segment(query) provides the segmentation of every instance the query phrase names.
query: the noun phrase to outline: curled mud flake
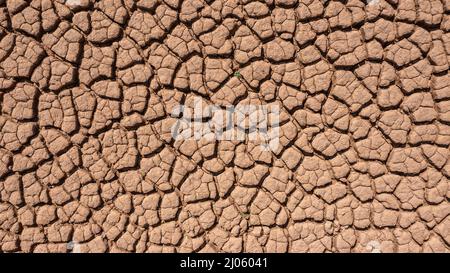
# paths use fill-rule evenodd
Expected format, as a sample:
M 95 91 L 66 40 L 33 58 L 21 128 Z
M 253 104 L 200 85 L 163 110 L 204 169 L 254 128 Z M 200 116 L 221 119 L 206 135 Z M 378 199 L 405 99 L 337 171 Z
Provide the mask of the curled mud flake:
M 42 38 L 43 43 L 48 47 L 60 57 L 72 63 L 76 63 L 79 62 L 80 56 L 83 46 L 83 42 L 84 40 L 83 35 L 71 27 L 68 23 L 65 22 L 60 24 L 56 30 L 50 34 L 45 34 Z
M 214 181 L 212 176 L 199 169 L 195 172 L 189 176 L 187 178 L 183 183 L 180 188 L 183 198 L 184 202 L 193 202 L 203 200 L 213 199 L 216 197 L 217 191 Z
M 152 128 L 148 125 L 141 127 L 136 131 L 138 146 L 141 155 L 144 156 L 151 154 L 160 148 L 163 144 L 162 142 L 154 132 Z
M 311 220 L 313 221 L 320 222 L 324 220 L 325 208 L 325 202 L 323 201 L 315 195 L 309 195 L 304 197 L 291 213 L 292 220 L 300 222 L 307 220 Z
M 180 213 L 179 218 L 181 225 L 182 230 L 185 232 L 188 237 L 195 237 L 204 233 L 209 230 L 215 225 L 217 221 L 217 217 L 213 210 L 210 200 L 204 202 L 199 202 L 195 204 L 187 204 Z M 227 229 L 226 217 L 220 217 L 219 224 L 221 228 Z M 222 213 L 221 216 L 225 213 L 222 209 Z
M 243 185 L 250 186 L 257 186 L 261 184 L 262 182 L 263 177 L 267 175 L 269 170 L 266 166 L 259 164 L 250 169 L 244 170 L 237 168 L 235 169 L 237 180 L 238 181 Z
M 41 34 L 42 28 L 40 18 L 40 13 L 37 9 L 30 5 L 24 9 L 17 13 L 12 16 L 11 21 L 13 28 L 16 30 L 22 31 L 37 38 Z
M 23 123 L 18 123 L 8 119 L 0 117 L 0 129 L 1 127 L 0 142 L 1 146 L 5 148 L 10 151 L 17 151 L 33 137 L 37 132 L 35 124 L 31 122 Z
M 52 154 L 56 155 L 60 154 L 66 150 L 71 146 L 70 140 L 63 133 L 58 130 L 54 129 L 47 129 L 42 132 L 42 135 L 45 141 L 46 145 L 48 149 Z
M 425 183 L 421 178 L 417 177 L 409 177 L 407 178 L 403 178 L 397 186 L 395 192 L 394 190 L 394 195 L 400 200 L 401 204 L 401 208 L 408 210 L 416 209 L 416 208 L 424 203 L 424 193 Z
M 382 108 L 390 108 L 398 106 L 403 98 L 403 95 L 399 87 L 393 85 L 386 89 L 381 89 L 378 91 L 377 100 L 377 104 Z
M 419 22 L 422 22 L 426 24 L 431 26 L 439 24 L 441 21 L 443 16 L 442 11 L 443 13 L 443 5 L 441 1 L 433 0 L 434 1 L 424 2 L 420 2 L 418 6 L 417 13 L 417 18 Z
M 251 87 L 255 88 L 259 87 L 261 81 L 265 79 L 269 76 L 270 76 L 270 63 L 262 61 L 256 61 L 242 70 L 237 76 L 239 77 L 242 76 L 248 83 Z
M 125 23 L 129 16 L 127 8 L 123 5 L 123 1 L 121 0 L 103 0 L 99 2 L 98 7 L 110 18 L 119 24 L 122 25 Z
M 77 77 L 77 73 L 75 67 L 71 64 L 65 61 L 61 61 L 61 60 L 55 57 L 51 56 L 44 59 L 40 65 L 35 69 L 31 79 L 34 83 L 38 84 L 39 87 L 44 90 L 49 89 L 52 91 L 60 91 L 65 88 L 72 84 L 76 81 Z
M 385 58 L 390 61 L 392 61 L 395 65 L 400 67 L 411 63 L 420 59 L 421 55 L 420 49 L 416 46 L 407 40 L 403 39 L 397 43 L 389 46 L 388 47 L 385 52 Z
M 335 73 L 336 81 L 336 86 L 332 87 L 331 94 L 338 99 L 345 102 L 353 113 L 361 109 L 362 106 L 370 101 L 372 97 L 369 90 L 358 80 L 352 72 L 346 71 L 338 71 Z
M 231 78 L 220 88 L 211 96 L 211 101 L 217 105 L 221 106 L 225 106 L 234 105 L 237 101 L 242 98 L 247 94 L 247 88 L 237 77 Z
M 112 124 L 114 119 L 118 119 L 121 115 L 120 106 L 120 102 L 101 98 L 97 98 L 97 102 L 95 112 L 93 113 L 93 117 L 91 121 L 92 124 L 88 132 L 93 133 L 93 134 L 102 130 L 106 128 Z
M 361 62 L 367 58 L 367 49 L 363 43 L 361 35 L 358 31 L 354 31 L 346 33 L 341 31 L 337 31 L 332 33 L 329 37 L 330 50 L 328 52 L 328 57 L 334 61 L 334 65 L 339 66 L 353 66 Z
M 444 122 L 449 122 L 450 120 L 449 116 L 450 108 L 450 101 L 444 101 L 437 103 L 437 110 L 439 114 L 439 120 L 440 120 Z
M 260 39 L 268 39 L 274 36 L 274 33 L 272 25 L 272 19 L 269 15 L 265 17 L 261 18 L 248 18 L 247 20 L 247 24 L 258 37 Z
M 129 86 L 137 84 L 144 84 L 148 83 L 153 74 L 153 72 L 150 66 L 142 64 L 137 64 L 133 66 L 123 70 L 118 71 L 117 75 L 122 79 L 125 85 L 129 85 Z M 171 77 L 170 73 L 169 76 L 164 75 L 160 78 L 164 77 L 164 82 L 170 82 L 171 78 Z
M 39 91 L 33 85 L 27 84 L 18 84 L 12 91 L 8 93 L 3 96 L 2 112 L 7 115 L 17 120 L 26 120 L 33 119 L 36 115 L 36 101 L 39 95 Z
M 320 133 L 313 139 L 312 144 L 313 148 L 320 153 L 327 157 L 332 157 L 336 155 L 336 153 L 340 152 L 349 148 L 350 143 L 347 135 L 340 134 L 333 130 L 326 130 L 324 133 Z
M 227 59 L 218 59 L 206 58 L 205 63 L 205 76 L 206 86 L 212 90 L 217 90 L 222 84 L 233 72 L 231 66 L 231 60 Z
M 360 174 L 356 172 L 351 172 L 348 178 L 348 180 L 350 183 L 350 187 L 353 193 L 360 201 L 365 202 L 369 200 L 373 199 L 374 195 L 373 187 L 372 185 L 372 181 L 368 175 L 364 174 Z
M 448 216 L 438 225 L 437 225 L 435 229 L 437 234 L 448 244 L 450 241 L 450 235 L 448 229 L 449 221 L 450 221 Z
M 167 46 L 182 59 L 186 58 L 190 54 L 196 52 L 200 52 L 200 47 L 199 43 L 194 36 L 185 25 L 181 24 L 175 27 L 172 31 L 172 33 L 168 35 L 167 40 Z
M 139 85 L 127 88 L 124 89 L 123 94 L 124 100 L 122 106 L 122 111 L 124 114 L 128 114 L 132 112 L 143 113 L 146 107 L 146 104 L 149 92 L 147 87 L 142 85 Z
M 448 194 L 449 190 L 448 179 L 441 173 L 435 169 L 429 168 L 420 176 L 426 182 L 425 197 L 426 201 L 432 204 L 438 204 L 442 202 Z
M 271 61 L 275 62 L 284 61 L 288 60 L 294 57 L 295 52 L 295 48 L 293 44 L 287 41 L 280 38 L 275 38 L 275 39 L 265 45 L 264 49 L 266 57 Z
M 101 44 L 109 43 L 118 39 L 122 33 L 122 30 L 118 24 L 114 22 L 104 13 L 96 9 L 90 16 L 92 29 L 90 33 L 87 37 L 89 41 L 94 43 Z
M 164 35 L 164 31 L 158 24 L 154 17 L 149 13 L 138 10 L 132 14 L 127 26 L 126 32 L 133 40 L 139 44 L 139 46 L 144 47 L 148 45 L 149 41 L 154 40 L 160 39 Z
M 393 110 L 382 113 L 379 120 L 378 125 L 382 132 L 396 144 L 405 144 L 407 140 L 407 136 L 411 126 L 411 122 L 408 116 L 404 115 L 399 111 Z
M 322 60 L 317 63 L 305 67 L 302 72 L 302 81 L 301 90 L 313 94 L 323 91 L 328 91 L 332 81 L 333 72 L 331 70 L 332 66 L 324 60 Z
M 119 69 L 123 69 L 135 63 L 139 63 L 143 61 L 143 59 L 139 52 L 137 47 L 133 41 L 129 38 L 123 38 L 119 43 L 117 57 L 116 65 Z
M 332 240 L 332 236 L 329 236 L 326 232 L 324 225 L 312 222 L 305 223 L 296 223 L 289 227 L 288 230 L 290 238 L 292 238 L 292 251 L 297 252 L 318 253 L 322 253 L 326 251 L 331 251 Z
M 431 94 L 427 93 L 415 93 L 405 99 L 402 105 L 406 112 L 410 113 L 413 122 L 418 123 L 427 123 L 431 122 L 437 118 L 438 114 L 434 108 L 434 101 Z
M 80 81 L 86 85 L 90 85 L 94 82 L 99 79 L 106 78 L 112 78 L 113 74 L 113 65 L 116 54 L 113 48 L 107 47 L 97 47 L 89 45 L 85 45 L 83 58 L 80 66 L 79 77 Z
M 12 77 L 24 77 L 29 78 L 31 75 L 34 69 L 39 63 L 45 55 L 45 52 L 42 46 L 32 39 L 25 36 L 12 35 L 12 36 L 9 35 L 1 40 L 7 39 L 9 43 L 15 44 L 11 51 L 6 54 L 5 59 L 1 58 L 2 62 L 0 63 L 0 67 L 4 70 L 7 76 Z
M 380 202 L 376 201 L 374 201 L 372 205 L 373 215 L 373 222 L 375 226 L 380 228 L 387 227 L 393 227 L 397 224 L 399 216 L 399 212 L 395 210 L 390 209 L 386 209 Z
M 221 25 L 210 32 L 204 34 L 200 36 L 200 40 L 204 47 L 206 54 L 211 55 L 227 55 L 231 53 L 233 48 L 233 44 L 230 40 L 230 33 L 226 25 Z
M 313 189 L 317 186 L 321 187 L 330 184 L 333 176 L 331 171 L 326 161 L 316 156 L 311 157 L 304 157 L 303 162 L 297 170 L 296 175 L 296 179 L 300 182 L 302 186 L 305 190 L 309 191 Z
M 295 30 L 296 25 L 295 16 L 295 11 L 291 9 L 285 8 L 277 8 L 272 11 L 272 15 L 274 24 L 275 31 L 280 34 L 284 37 L 291 37 Z
M 60 129 L 65 132 L 69 134 L 75 131 L 78 127 L 78 121 L 77 119 L 71 92 L 61 92 L 58 96 L 49 93 L 41 95 L 39 98 L 39 103 L 38 107 L 39 115 L 39 122 L 40 126 L 53 126 Z
M 372 128 L 369 133 L 369 137 L 356 142 L 356 150 L 361 158 L 368 159 L 376 159 L 384 161 L 386 160 L 392 148 L 392 147 L 383 136 L 381 132 L 374 128 Z
M 417 174 L 427 168 L 427 164 L 419 148 L 415 147 L 409 148 L 394 148 L 387 162 L 387 166 L 391 171 L 400 173 L 405 174 Z
M 144 178 L 142 174 L 136 171 L 125 171 L 127 172 L 122 172 L 119 177 L 119 181 L 126 191 L 133 193 L 148 193 L 154 190 L 154 186 L 151 182 Z
M 4 181 L 0 189 L 0 195 L 2 199 L 11 204 L 15 206 L 20 206 L 23 204 L 24 200 L 22 186 L 22 180 L 18 175 L 14 175 L 12 176 L 8 176 Z
M 317 196 L 321 197 L 326 203 L 330 204 L 343 197 L 347 194 L 347 187 L 343 184 L 339 182 L 335 182 L 330 185 L 327 186 L 322 188 L 317 188 L 314 192 Z
M 101 142 L 102 144 L 102 150 L 106 161 L 113 165 L 114 168 L 118 170 L 128 168 L 136 166 L 138 153 L 136 146 L 136 138 L 134 132 L 128 132 L 122 129 L 113 129 L 106 132 L 102 138 Z
M 432 72 L 432 68 L 427 59 L 418 62 L 413 65 L 406 68 L 402 69 L 399 73 L 401 84 L 402 89 L 406 91 L 407 93 L 411 93 L 415 91 L 420 90 L 428 89 L 430 84 L 430 80 Z

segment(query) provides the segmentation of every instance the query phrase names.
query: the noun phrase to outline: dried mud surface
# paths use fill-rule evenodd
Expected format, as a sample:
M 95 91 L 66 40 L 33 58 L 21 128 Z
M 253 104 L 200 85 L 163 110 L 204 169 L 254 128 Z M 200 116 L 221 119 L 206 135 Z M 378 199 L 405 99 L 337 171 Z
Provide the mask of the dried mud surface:
M 260 1 L 234 0 L 142 0 L 138 1 L 124 0 L 0 0 L 0 252 L 387 252 L 450 252 L 450 81 L 448 72 L 450 56 L 450 0 L 331 0 L 272 0 Z M 278 104 L 281 108 L 281 146 L 276 151 L 263 151 L 248 141 L 174 141 L 170 136 L 171 111 L 177 105 L 191 101 L 197 97 L 213 105 Z

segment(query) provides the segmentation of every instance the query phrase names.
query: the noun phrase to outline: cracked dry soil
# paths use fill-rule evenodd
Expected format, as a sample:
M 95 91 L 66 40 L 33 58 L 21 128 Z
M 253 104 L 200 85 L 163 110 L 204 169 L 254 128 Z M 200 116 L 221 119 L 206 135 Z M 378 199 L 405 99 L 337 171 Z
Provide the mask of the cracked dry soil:
M 0 0 L 0 252 L 145 252 L 371 252 L 375 248 L 382 252 L 450 252 L 450 80 L 449 76 L 450 44 L 450 0 L 311 0 L 138 0 L 31 0 Z M 263 151 L 249 141 L 215 140 L 173 140 L 170 133 L 172 108 L 195 98 L 220 106 L 253 104 L 280 106 L 280 147 L 273 151 Z

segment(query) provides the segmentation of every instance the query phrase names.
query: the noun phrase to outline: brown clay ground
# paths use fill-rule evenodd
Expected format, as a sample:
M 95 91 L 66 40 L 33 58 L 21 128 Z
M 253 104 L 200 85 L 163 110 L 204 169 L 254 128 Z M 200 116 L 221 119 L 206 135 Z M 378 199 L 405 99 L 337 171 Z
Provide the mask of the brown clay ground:
M 448 74 L 450 55 L 450 0 L 373 0 L 369 4 L 362 0 L 268 0 L 264 1 L 230 0 L 139 0 L 68 0 L 0 0 L 0 252 L 117 252 L 372 252 L 450 252 L 450 79 Z M 171 109 L 196 97 L 214 105 L 277 104 L 281 106 L 281 147 L 275 151 L 262 151 L 247 141 L 174 141 L 170 136 Z

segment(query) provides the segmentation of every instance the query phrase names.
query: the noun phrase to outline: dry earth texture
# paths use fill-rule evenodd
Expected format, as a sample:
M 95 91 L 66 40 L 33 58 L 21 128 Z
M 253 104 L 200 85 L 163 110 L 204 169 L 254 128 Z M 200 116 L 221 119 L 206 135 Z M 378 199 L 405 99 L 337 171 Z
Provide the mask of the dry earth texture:
M 261 0 L 139 0 L 0 0 L 0 252 L 377 252 L 450 252 L 450 77 L 450 0 Z M 175 118 L 170 114 L 177 105 L 188 103 L 197 97 L 212 105 L 280 105 L 280 146 L 275 150 L 263 150 L 250 141 L 222 140 L 173 140 L 170 130 Z

